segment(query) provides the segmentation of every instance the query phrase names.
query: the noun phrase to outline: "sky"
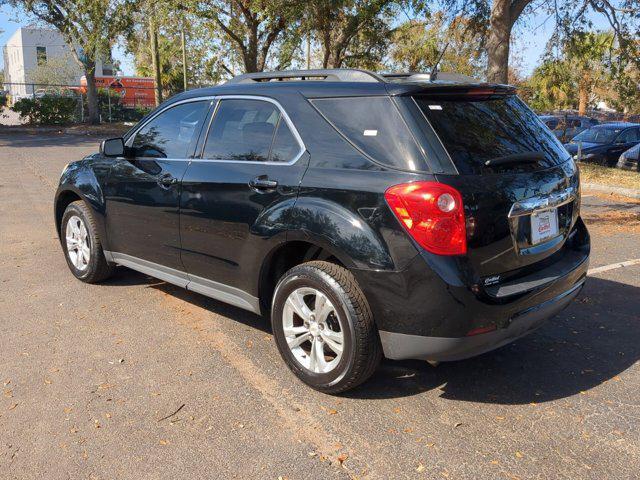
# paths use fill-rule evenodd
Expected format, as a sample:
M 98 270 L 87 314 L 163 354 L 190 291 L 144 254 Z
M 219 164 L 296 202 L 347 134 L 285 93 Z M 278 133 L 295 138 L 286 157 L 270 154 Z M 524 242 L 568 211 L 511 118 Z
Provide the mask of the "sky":
M 522 59 L 522 74 L 529 75 L 538 63 L 553 30 L 553 21 L 545 15 L 536 14 L 527 18 L 527 25 L 518 27 L 516 44 L 514 49 Z M 21 26 L 25 26 L 34 22 L 24 14 L 4 5 L 0 10 L 0 32 L 0 46 L 4 46 L 9 37 Z M 115 60 L 119 61 L 121 70 L 123 75 L 134 75 L 133 59 L 125 54 L 121 47 L 117 46 L 113 51 Z M 596 28 L 604 29 L 608 26 L 604 17 L 593 15 L 592 19 Z M 3 68 L 3 58 L 0 54 L 0 69 Z

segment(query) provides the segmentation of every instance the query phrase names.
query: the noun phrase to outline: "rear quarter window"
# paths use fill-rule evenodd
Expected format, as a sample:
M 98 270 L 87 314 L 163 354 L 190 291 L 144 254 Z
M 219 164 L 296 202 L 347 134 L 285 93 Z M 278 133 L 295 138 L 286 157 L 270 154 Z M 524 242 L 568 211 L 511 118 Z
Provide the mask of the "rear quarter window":
M 317 99 L 311 100 L 312 104 L 336 130 L 359 150 L 375 162 L 392 167 L 410 171 L 419 170 L 425 170 L 425 162 L 421 150 L 393 101 L 390 97 L 382 96 L 378 97 L 358 97 Z

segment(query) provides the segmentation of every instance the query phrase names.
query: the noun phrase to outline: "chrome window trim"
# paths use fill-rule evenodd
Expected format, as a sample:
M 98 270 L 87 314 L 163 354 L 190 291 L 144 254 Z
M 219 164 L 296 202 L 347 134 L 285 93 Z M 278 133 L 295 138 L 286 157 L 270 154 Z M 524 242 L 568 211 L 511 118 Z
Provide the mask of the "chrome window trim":
M 254 95 L 231 94 L 229 95 L 218 95 L 214 97 L 217 103 L 208 125 L 203 143 L 200 151 L 192 161 L 197 162 L 229 163 L 236 164 L 280 165 L 293 165 L 301 158 L 306 151 L 306 147 L 295 126 L 285 110 L 279 102 L 269 97 Z M 289 162 L 269 161 L 256 161 L 236 160 L 212 159 L 202 158 L 211 127 L 215 119 L 221 100 L 235 99 L 263 101 L 275 105 L 287 124 L 298 144 L 300 148 L 299 152 Z

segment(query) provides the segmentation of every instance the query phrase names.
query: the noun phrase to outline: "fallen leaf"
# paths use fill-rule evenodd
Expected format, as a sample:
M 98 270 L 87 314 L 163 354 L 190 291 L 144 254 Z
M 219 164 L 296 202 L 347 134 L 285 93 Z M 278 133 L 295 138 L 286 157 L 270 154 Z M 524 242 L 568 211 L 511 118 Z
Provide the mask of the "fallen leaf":
M 347 459 L 348 457 L 349 456 L 345 453 L 343 453 L 337 457 L 338 462 L 342 465 Z
M 519 451 L 516 451 L 515 454 L 516 457 L 519 458 L 523 458 L 524 454 Z
M 334 415 L 338 413 L 338 411 L 334 409 L 330 409 L 329 411 L 328 409 L 328 414 L 333 415 Z
M 425 471 L 426 467 L 422 464 L 421 463 L 417 466 L 416 471 L 416 472 L 421 473 Z
M 71 407 L 65 407 L 64 409 L 64 413 L 68 414 L 74 409 Z
M 12 410 L 16 408 L 18 405 L 18 403 L 15 403 L 9 407 L 8 406 L 8 410 Z
M 53 382 L 50 379 L 46 378 L 45 377 L 44 383 L 49 385 Z
M 170 444 L 170 442 L 168 440 L 162 439 L 159 442 L 159 444 L 165 446 Z

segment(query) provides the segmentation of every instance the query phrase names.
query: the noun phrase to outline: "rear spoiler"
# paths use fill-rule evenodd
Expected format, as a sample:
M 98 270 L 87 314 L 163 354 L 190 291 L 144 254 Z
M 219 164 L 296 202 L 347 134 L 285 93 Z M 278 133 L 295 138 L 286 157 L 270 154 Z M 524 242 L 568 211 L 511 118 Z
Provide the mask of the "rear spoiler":
M 407 91 L 406 87 L 401 91 L 396 92 L 400 95 L 411 96 L 425 96 L 443 99 L 459 99 L 462 97 L 469 97 L 475 99 L 485 99 L 500 96 L 515 95 L 517 90 L 516 87 L 510 85 L 483 83 L 466 84 L 456 83 L 434 83 L 427 84 L 417 84 L 411 90 Z M 393 94 L 393 84 L 388 84 L 389 93 Z

